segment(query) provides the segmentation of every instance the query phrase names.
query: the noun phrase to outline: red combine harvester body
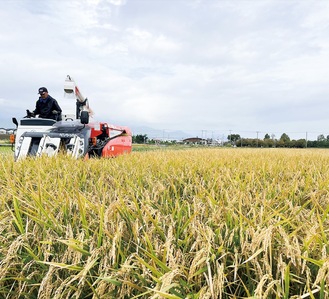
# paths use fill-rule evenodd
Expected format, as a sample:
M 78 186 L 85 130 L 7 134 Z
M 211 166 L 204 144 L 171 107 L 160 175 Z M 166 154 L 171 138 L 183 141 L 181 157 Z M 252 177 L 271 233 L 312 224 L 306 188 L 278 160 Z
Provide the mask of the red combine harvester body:
M 92 114 L 87 98 L 84 98 L 72 78 L 67 76 L 64 86 L 64 94 L 70 96 L 76 100 L 76 111 L 70 108 L 63 110 L 61 122 L 50 119 L 37 118 L 28 111 L 27 116 L 22 119 L 18 122 L 16 118 L 12 118 L 17 127 L 15 137 L 12 141 L 14 147 L 15 157 L 16 161 L 24 158 L 28 156 L 39 156 L 44 155 L 53 156 L 59 153 L 64 153 L 76 158 L 81 158 L 88 159 L 94 157 L 115 157 L 119 155 L 130 153 L 132 149 L 132 132 L 128 127 L 111 125 L 105 122 L 89 122 L 89 118 Z
M 94 146 L 91 146 L 86 158 L 91 156 L 110 157 L 114 157 L 123 154 L 130 153 L 132 149 L 132 134 L 129 128 L 125 127 L 109 125 L 106 123 L 99 123 L 98 128 L 92 127 L 90 136 L 91 142 Z M 103 140 L 107 140 L 106 144 L 101 143 Z M 101 144 L 98 148 L 97 144 Z M 118 135 L 115 133 L 119 133 Z

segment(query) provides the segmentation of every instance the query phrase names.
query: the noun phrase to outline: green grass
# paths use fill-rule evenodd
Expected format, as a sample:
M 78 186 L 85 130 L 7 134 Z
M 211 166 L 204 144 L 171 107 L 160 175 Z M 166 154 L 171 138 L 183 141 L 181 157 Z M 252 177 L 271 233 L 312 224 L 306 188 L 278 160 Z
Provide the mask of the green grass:
M 11 146 L 0 146 L 0 154 L 13 154 L 13 152 Z
M 302 298 L 328 298 L 329 180 L 329 151 L 323 150 L 252 149 L 196 148 L 198 149 L 139 151 L 113 159 L 75 160 L 65 157 L 30 159 L 14 162 L 12 155 L 0 155 L 0 298 Z
M 133 144 L 132 147 L 132 151 L 135 152 L 155 151 L 173 150 L 190 149 L 191 147 L 190 145 L 174 144 L 164 145 L 166 144 Z

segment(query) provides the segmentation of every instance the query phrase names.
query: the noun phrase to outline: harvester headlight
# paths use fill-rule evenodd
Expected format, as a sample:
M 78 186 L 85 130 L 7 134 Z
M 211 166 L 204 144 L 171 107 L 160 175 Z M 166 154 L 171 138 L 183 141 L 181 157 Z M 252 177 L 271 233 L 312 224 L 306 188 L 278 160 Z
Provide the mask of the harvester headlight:
M 15 143 L 15 136 L 16 135 L 12 134 L 10 136 L 10 143 L 13 144 Z

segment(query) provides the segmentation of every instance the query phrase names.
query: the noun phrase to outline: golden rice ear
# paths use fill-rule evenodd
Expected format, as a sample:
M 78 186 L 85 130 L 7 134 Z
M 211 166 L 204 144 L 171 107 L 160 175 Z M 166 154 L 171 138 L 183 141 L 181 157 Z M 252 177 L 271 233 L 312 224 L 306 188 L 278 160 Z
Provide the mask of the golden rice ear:
M 18 293 L 41 298 L 216 298 L 326 298 L 329 285 L 328 239 L 329 207 L 329 152 L 323 150 L 210 148 L 164 147 L 143 145 L 138 151 L 112 159 L 99 159 L 75 160 L 65 156 L 30 158 L 15 163 L 11 153 L 0 150 L 0 298 L 16 298 Z

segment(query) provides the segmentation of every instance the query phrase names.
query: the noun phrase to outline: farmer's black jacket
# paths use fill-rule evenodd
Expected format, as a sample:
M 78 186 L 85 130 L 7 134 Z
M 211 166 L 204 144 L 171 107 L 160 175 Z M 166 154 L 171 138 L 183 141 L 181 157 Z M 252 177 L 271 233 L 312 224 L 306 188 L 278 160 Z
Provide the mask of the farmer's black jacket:
M 36 109 L 34 110 L 34 114 L 39 116 L 41 118 L 45 118 L 49 119 L 60 120 L 62 110 L 61 109 L 58 103 L 55 99 L 48 95 L 47 98 L 43 99 L 40 96 L 36 103 Z M 54 110 L 58 112 L 58 114 L 54 114 L 53 112 Z

